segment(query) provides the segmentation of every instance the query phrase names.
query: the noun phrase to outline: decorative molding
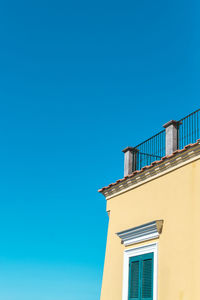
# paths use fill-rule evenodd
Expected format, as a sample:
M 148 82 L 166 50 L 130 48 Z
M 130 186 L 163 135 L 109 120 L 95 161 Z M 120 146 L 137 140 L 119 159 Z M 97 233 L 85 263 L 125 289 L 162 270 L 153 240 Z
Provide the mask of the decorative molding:
M 158 278 L 158 243 L 153 243 L 151 244 L 150 244 L 134 248 L 130 249 L 124 251 L 124 256 L 123 275 L 123 279 L 122 296 L 122 300 L 127 300 L 128 298 L 128 291 L 129 273 L 129 258 L 135 256 L 141 255 L 154 252 L 154 265 L 153 284 L 153 300 L 157 300 L 157 296 Z
M 121 243 L 125 245 L 126 246 L 149 240 L 156 238 L 158 238 L 162 231 L 163 223 L 165 221 L 161 220 L 157 220 L 152 222 L 139 226 L 123 231 L 116 233 L 119 237 L 121 239 Z
M 146 169 L 139 172 L 133 176 L 121 181 L 115 185 L 110 187 L 100 192 L 106 197 L 106 200 L 108 200 L 127 191 L 135 188 L 138 186 L 157 178 L 172 171 L 188 164 L 196 160 L 200 159 L 200 141 L 198 144 L 192 147 L 180 152 L 176 153 L 169 157 L 157 163 L 153 166 L 151 166 Z

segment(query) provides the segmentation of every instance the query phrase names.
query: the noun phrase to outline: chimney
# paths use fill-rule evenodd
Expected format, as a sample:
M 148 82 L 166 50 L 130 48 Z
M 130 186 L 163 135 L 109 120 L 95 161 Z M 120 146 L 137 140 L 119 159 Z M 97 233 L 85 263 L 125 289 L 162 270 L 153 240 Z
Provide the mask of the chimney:
M 136 148 L 132 147 L 127 147 L 122 151 L 124 154 L 124 177 L 130 174 L 136 170 L 136 166 L 137 152 L 138 150 Z
M 172 120 L 163 125 L 163 126 L 165 129 L 165 139 L 166 143 L 165 148 L 165 154 L 166 156 L 171 154 L 178 149 L 178 121 Z

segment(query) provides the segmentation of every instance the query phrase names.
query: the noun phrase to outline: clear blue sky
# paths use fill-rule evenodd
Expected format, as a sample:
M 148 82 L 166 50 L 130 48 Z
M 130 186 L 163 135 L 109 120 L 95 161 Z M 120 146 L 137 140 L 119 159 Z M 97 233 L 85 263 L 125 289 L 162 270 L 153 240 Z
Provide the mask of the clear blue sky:
M 97 1 L 43 1 L 15 1 L 3 0 L 0 4 L 0 300 L 98 300 L 100 295 L 108 219 L 105 210 L 105 199 L 96 191 L 101 187 L 123 177 L 123 155 L 120 150 L 129 145 L 133 146 L 162 129 L 162 125 L 171 119 L 180 119 L 200 106 L 200 6 L 197 0 L 141 1 L 120 1 L 105 0 Z

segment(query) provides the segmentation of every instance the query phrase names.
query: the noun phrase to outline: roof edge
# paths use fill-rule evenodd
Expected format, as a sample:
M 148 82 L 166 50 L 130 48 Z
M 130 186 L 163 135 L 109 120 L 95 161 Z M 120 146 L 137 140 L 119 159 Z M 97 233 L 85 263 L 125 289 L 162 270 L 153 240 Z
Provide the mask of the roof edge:
M 200 139 L 198 139 L 196 143 L 186 145 L 183 149 L 174 151 L 173 153 L 167 156 L 162 157 L 161 160 L 155 161 L 150 164 L 152 165 L 148 165 L 144 167 L 140 170 L 135 171 L 121 179 L 120 179 L 113 183 L 109 184 L 109 185 L 98 190 L 99 193 L 102 193 L 107 199 L 107 195 L 108 193 L 111 189 L 116 189 L 119 184 L 121 185 L 125 185 L 125 183 L 129 181 L 134 179 L 136 176 L 137 175 L 143 174 L 146 170 L 150 171 L 150 169 L 155 169 L 162 163 L 168 161 L 170 162 L 170 160 L 180 154 L 186 153 L 188 149 L 194 148 L 199 145 L 200 145 Z M 200 150 L 199 153 L 200 155 Z

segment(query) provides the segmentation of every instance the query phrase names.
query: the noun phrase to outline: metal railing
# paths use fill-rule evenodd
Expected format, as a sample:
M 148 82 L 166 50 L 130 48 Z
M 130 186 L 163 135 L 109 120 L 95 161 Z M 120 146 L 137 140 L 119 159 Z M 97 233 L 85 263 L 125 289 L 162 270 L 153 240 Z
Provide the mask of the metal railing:
M 165 156 L 166 147 L 165 146 L 166 142 L 165 141 L 165 130 L 163 130 L 158 133 L 135 147 L 134 148 L 133 170 L 139 170 L 155 161 L 160 159 Z M 195 143 L 200 137 L 200 108 L 194 112 L 183 118 L 176 123 L 178 124 L 177 131 L 177 139 L 178 149 L 183 149 L 187 145 L 191 143 Z
M 200 128 L 199 124 L 200 116 L 200 109 L 199 109 L 185 117 L 179 121 L 178 130 L 178 149 L 182 149 L 187 145 L 193 143 L 195 143 L 200 137 Z
M 162 131 L 153 136 L 152 137 L 136 146 L 135 149 L 136 160 L 134 160 L 134 163 L 133 170 L 139 170 L 143 167 L 147 165 L 150 165 L 153 161 L 160 160 L 164 155 L 165 157 L 165 130 L 162 130 Z

